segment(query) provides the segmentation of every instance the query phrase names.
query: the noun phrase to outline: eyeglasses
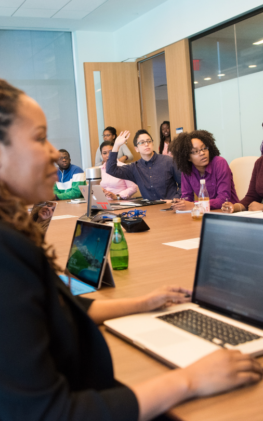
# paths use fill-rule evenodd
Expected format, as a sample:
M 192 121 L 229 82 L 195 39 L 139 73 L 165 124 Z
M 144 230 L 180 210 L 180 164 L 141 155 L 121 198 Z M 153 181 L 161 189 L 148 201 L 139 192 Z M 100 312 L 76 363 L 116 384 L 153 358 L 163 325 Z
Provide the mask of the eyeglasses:
M 151 144 L 153 142 L 150 138 L 149 140 L 141 141 L 137 143 L 137 147 L 139 145 L 144 145 Z
M 209 150 L 209 147 L 204 147 L 198 150 L 194 150 L 190 152 L 192 155 L 200 155 L 201 152 L 205 153 L 205 152 Z

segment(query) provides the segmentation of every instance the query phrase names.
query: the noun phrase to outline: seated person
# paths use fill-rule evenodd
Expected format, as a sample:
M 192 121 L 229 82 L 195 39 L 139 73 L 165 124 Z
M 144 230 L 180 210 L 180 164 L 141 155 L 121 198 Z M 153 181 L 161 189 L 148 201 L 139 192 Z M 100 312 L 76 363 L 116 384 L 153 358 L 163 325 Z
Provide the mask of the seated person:
M 118 159 L 120 162 L 127 163 L 132 161 L 133 160 L 133 156 L 130 150 L 126 144 L 125 144 L 120 147 L 118 154 Z M 110 126 L 106 127 L 103 132 L 103 137 L 104 141 L 110 141 L 114 143 L 117 137 L 117 132 L 115 128 Z M 103 164 L 103 160 L 101 155 L 100 146 L 97 150 L 95 158 L 95 166 L 99 166 Z
M 256 382 L 261 379 L 263 371 L 259 363 L 254 359 L 237 351 L 221 349 L 183 369 L 172 370 L 136 385 L 129 387 L 117 383 L 114 378 L 112 359 L 107 344 L 96 324 L 101 324 L 104 320 L 134 313 L 148 311 L 173 303 L 186 302 L 189 291 L 175 286 L 165 287 L 141 297 L 118 299 L 98 300 L 76 297 L 57 275 L 58 267 L 53 247 L 45 243 L 39 226 L 33 221 L 25 205 L 52 198 L 57 170 L 55 166 L 60 153 L 47 141 L 47 125 L 45 116 L 40 106 L 23 92 L 0 80 L 0 275 L 1 283 L 0 306 L 0 369 L 1 419 L 7 421 L 15 420 L 40 421 L 82 421 L 86 420 L 107 421 L 111 420 L 142 421 L 153 419 L 184 400 L 211 395 Z M 14 176 L 14 167 L 19 176 Z
M 115 177 L 132 181 L 137 184 L 144 199 L 152 200 L 167 199 L 172 199 L 181 196 L 181 174 L 172 158 L 166 155 L 156 154 L 153 149 L 153 141 L 149 133 L 145 130 L 138 130 L 133 141 L 135 149 L 141 155 L 141 159 L 126 166 L 117 166 L 117 154 L 120 147 L 126 142 L 130 135 L 128 131 L 122 132 L 116 140 L 113 147 L 112 151 L 106 164 L 106 172 Z
M 249 188 L 247 193 L 245 197 L 238 203 L 233 204 L 226 201 L 222 206 L 222 210 L 230 213 L 244 211 L 246 210 L 251 211 L 263 211 L 263 206 L 262 202 L 263 198 L 263 155 L 255 163 L 250 182 Z
M 86 185 L 86 178 L 85 174 L 81 168 L 75 165 L 71 164 L 70 153 L 64 149 L 59 149 L 59 157 L 57 161 L 59 168 L 57 172 L 58 180 L 54 186 L 55 199 L 63 200 L 68 199 L 74 199 L 82 197 L 82 195 L 78 187 L 80 185 Z
M 169 121 L 165 121 L 161 124 L 160 129 L 160 141 L 159 152 L 160 154 L 172 156 L 171 152 L 169 150 L 169 146 L 171 142 L 170 129 L 170 123 Z
M 130 181 L 126 180 L 119 179 L 110 175 L 106 173 L 106 163 L 114 145 L 114 142 L 105 141 L 100 146 L 101 155 L 103 160 L 103 164 L 101 167 L 101 176 L 102 180 L 100 184 L 107 198 L 113 200 L 127 199 L 137 192 L 137 185 Z M 122 166 L 126 164 L 124 164 L 118 161 L 117 166 Z
M 189 210 L 193 208 L 194 204 L 194 194 L 198 196 L 200 189 L 200 180 L 205 178 L 206 186 L 210 200 L 210 209 L 219 209 L 226 200 L 226 197 L 232 203 L 239 202 L 234 185 L 232 173 L 227 162 L 224 158 L 220 157 L 220 153 L 215 144 L 215 140 L 210 132 L 203 130 L 197 130 L 189 133 L 185 132 L 179 134 L 173 142 L 171 146 L 171 151 L 178 166 L 182 173 L 182 195 L 181 199 L 187 198 L 189 200 L 181 200 L 172 205 L 174 209 L 183 210 Z

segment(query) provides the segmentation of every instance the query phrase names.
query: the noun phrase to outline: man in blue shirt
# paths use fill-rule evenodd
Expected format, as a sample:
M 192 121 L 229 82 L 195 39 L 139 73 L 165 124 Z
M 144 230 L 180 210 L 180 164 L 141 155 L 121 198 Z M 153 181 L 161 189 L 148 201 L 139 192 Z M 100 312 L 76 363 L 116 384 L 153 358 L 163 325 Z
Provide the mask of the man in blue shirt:
M 106 166 L 106 172 L 114 177 L 132 181 L 138 185 L 143 198 L 150 200 L 168 199 L 179 198 L 181 195 L 181 173 L 177 168 L 176 164 L 170 156 L 156 154 L 153 149 L 153 141 L 149 133 L 145 130 L 138 130 L 133 141 L 135 150 L 141 154 L 141 159 L 128 165 L 122 166 L 117 166 L 117 156 L 120 146 L 127 142 L 130 135 L 128 131 L 122 132 L 115 141 L 112 151 L 109 156 Z
M 56 199 L 62 200 L 69 199 L 73 199 L 83 197 L 78 187 L 80 185 L 86 185 L 86 179 L 85 174 L 81 168 L 75 165 L 71 164 L 70 153 L 64 149 L 59 149 L 59 158 L 57 162 L 59 167 L 58 172 L 58 181 L 54 186 L 54 192 Z

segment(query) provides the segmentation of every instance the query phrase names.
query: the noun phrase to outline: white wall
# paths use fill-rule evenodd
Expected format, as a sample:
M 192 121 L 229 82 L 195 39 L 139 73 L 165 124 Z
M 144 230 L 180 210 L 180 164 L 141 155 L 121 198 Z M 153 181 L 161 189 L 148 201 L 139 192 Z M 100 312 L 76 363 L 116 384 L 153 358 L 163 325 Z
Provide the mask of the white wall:
M 167 0 L 166 2 L 155 8 L 114 33 L 117 49 L 117 61 L 122 61 L 131 58 L 138 58 L 153 51 L 207 29 L 245 13 L 255 8 L 262 6 L 262 0 L 198 0 Z
M 179 40 L 200 32 L 245 13 L 262 5 L 260 0 L 220 0 L 197 0 L 167 0 L 166 2 L 120 29 L 111 33 L 77 31 L 72 34 L 75 59 L 76 80 L 81 142 L 83 167 L 86 168 L 91 165 L 85 89 L 83 62 L 102 62 L 123 61 L 129 59 L 135 59 Z
M 83 169 L 87 168 L 91 166 L 90 141 L 89 137 L 88 120 L 87 106 L 85 90 L 85 83 L 83 62 L 104 62 L 117 61 L 116 56 L 115 41 L 113 33 L 101 33 L 82 31 L 76 31 L 72 33 L 72 37 L 74 60 L 75 67 L 76 89 L 78 109 L 82 158 Z
M 262 122 L 263 122 L 262 102 L 263 92 L 263 72 L 259 72 L 253 74 L 222 82 L 195 90 L 195 98 L 197 122 L 197 128 L 207 130 L 213 133 L 222 156 L 230 163 L 234 159 L 241 156 L 260 156 L 259 148 L 263 138 Z

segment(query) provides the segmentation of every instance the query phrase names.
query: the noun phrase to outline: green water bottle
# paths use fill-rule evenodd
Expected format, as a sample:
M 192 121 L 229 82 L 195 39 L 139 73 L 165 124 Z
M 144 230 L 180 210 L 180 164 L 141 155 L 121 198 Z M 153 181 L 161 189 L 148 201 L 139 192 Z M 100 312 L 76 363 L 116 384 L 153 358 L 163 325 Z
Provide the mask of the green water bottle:
M 114 230 L 110 249 L 110 253 L 112 268 L 115 270 L 120 270 L 127 269 L 128 267 L 128 247 L 121 226 L 121 219 L 118 217 L 113 219 L 114 226 Z

